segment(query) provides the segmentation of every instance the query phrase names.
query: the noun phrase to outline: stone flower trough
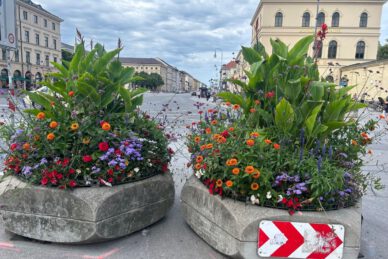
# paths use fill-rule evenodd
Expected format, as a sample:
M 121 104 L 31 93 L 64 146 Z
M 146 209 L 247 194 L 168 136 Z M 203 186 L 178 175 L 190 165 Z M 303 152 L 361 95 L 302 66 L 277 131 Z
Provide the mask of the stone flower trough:
M 188 180 L 183 188 L 181 196 L 181 201 L 183 214 L 186 221 L 195 232 L 211 246 L 223 254 L 233 258 L 263 258 L 258 256 L 258 230 L 260 222 L 264 220 L 277 221 L 286 221 L 306 223 L 339 224 L 345 226 L 345 231 L 343 255 L 343 259 L 354 259 L 358 258 L 360 248 L 361 226 L 361 205 L 343 209 L 325 212 L 304 212 L 300 215 L 295 214 L 291 217 L 286 210 L 268 208 L 256 206 L 242 202 L 209 194 L 208 190 L 198 179 L 193 176 Z
M 105 241 L 121 237 L 142 229 L 162 219 L 170 209 L 174 201 L 174 184 L 170 174 L 162 174 L 140 181 L 109 187 L 92 187 L 76 188 L 70 191 L 44 187 L 28 185 L 14 177 L 7 177 L 0 184 L 0 211 L 5 229 L 18 235 L 38 240 L 61 243 L 89 243 Z

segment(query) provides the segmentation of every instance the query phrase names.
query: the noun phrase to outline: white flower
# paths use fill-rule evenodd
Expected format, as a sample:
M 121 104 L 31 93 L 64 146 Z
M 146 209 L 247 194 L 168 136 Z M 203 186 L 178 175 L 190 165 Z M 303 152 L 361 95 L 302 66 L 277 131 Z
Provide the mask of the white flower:
M 272 195 L 270 191 L 268 191 L 266 195 L 267 200 L 268 199 L 271 199 L 272 197 Z
M 134 170 L 136 173 L 139 172 L 140 169 L 138 168 L 134 168 Z
M 276 202 L 281 202 L 283 200 L 283 196 L 281 195 L 278 196 L 278 201 Z
M 200 170 L 196 171 L 195 176 L 200 179 L 203 175 L 203 172 L 201 168 Z
M 250 199 L 253 205 L 255 204 L 259 204 L 260 202 L 260 200 L 253 195 L 251 195 Z

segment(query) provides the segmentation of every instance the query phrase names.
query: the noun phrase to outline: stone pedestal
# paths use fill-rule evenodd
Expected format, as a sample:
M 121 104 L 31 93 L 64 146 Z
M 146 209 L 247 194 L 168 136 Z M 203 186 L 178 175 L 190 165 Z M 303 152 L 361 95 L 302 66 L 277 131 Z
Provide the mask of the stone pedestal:
M 360 248 L 361 226 L 361 207 L 360 205 L 345 209 L 341 209 L 336 211 L 320 212 L 303 212 L 301 216 L 297 214 L 290 216 L 286 210 L 275 209 L 262 207 L 256 205 L 246 204 L 242 202 L 209 194 L 208 190 L 196 177 L 191 177 L 186 183 L 182 190 L 181 199 L 183 214 L 186 221 L 194 231 L 212 247 L 222 253 L 233 258 L 245 258 L 249 259 L 260 258 L 257 253 L 258 247 L 258 233 L 259 223 L 263 220 L 270 220 L 330 224 L 339 224 L 345 226 L 344 254 L 342 258 L 347 259 L 357 259 Z
M 156 222 L 164 217 L 173 204 L 174 200 L 174 184 L 170 174 L 162 174 L 141 181 L 110 187 L 92 187 L 76 188 L 72 190 L 66 190 L 28 185 L 14 177 L 7 177 L 0 185 L 0 211 L 4 224 L 5 229 L 16 234 L 30 238 L 45 241 L 61 243 L 90 243 L 104 241 L 121 237 L 142 229 Z

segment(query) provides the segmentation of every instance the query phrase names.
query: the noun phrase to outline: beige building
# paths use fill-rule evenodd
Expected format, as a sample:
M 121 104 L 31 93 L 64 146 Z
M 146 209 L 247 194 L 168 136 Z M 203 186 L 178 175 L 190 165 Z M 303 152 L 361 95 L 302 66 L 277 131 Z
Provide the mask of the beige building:
M 349 66 L 341 67 L 341 77 L 346 79 L 348 81 L 348 85 L 357 85 L 351 92 L 351 94 L 357 96 L 358 99 L 373 100 L 378 100 L 378 96 L 385 100 L 388 95 L 388 59 L 383 60 L 378 60 L 365 63 L 354 64 Z
M 35 82 L 43 80 L 45 74 L 52 71 L 54 67 L 49 63 L 52 61 L 57 62 L 61 62 L 61 38 L 60 29 L 62 19 L 47 11 L 40 5 L 36 4 L 29 0 L 16 0 L 16 14 L 18 42 L 18 50 L 11 52 L 11 57 L 12 71 L 8 71 L 7 66 L 5 49 L 2 49 L 2 53 L 0 57 L 0 67 L 1 75 L 0 86 L 4 88 L 8 86 L 8 73 L 12 73 L 14 78 L 13 82 L 15 86 L 21 87 L 23 86 L 30 90 L 34 86 Z
M 323 22 L 327 24 L 329 28 L 327 37 L 324 42 L 319 57 L 319 68 L 321 76 L 325 78 L 329 81 L 340 83 L 340 67 L 358 63 L 369 62 L 376 59 L 379 36 L 380 36 L 380 27 L 382 7 L 386 0 L 321 0 L 317 16 L 317 0 L 261 0 L 251 21 L 252 31 L 252 46 L 259 40 L 265 47 L 267 52 L 271 53 L 270 37 L 274 39 L 278 38 L 292 47 L 298 40 L 307 35 L 313 35 L 315 30 L 316 18 L 319 27 Z M 313 50 L 311 47 L 309 55 L 313 56 Z

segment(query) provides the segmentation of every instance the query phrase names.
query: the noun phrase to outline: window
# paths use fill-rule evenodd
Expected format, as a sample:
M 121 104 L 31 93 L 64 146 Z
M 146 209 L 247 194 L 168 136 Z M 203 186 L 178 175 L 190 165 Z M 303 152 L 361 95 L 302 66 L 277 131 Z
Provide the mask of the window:
M 40 43 L 40 35 L 38 34 L 36 34 L 36 44 L 39 45 Z
M 55 23 L 52 23 L 52 30 L 56 31 L 55 30 L 56 28 Z
M 46 55 L 45 59 L 45 63 L 48 68 L 49 65 L 49 55 Z
M 333 83 L 334 81 L 334 79 L 332 75 L 328 75 L 326 78 L 326 81 L 330 83 Z
M 23 11 L 23 18 L 24 20 L 28 20 L 28 15 L 27 11 Z
M 334 59 L 336 58 L 337 50 L 337 42 L 333 40 L 334 41 L 330 41 L 329 45 L 328 54 L 328 58 L 330 59 Z
M 34 15 L 34 23 L 37 24 L 38 24 L 38 16 L 36 15 Z
M 19 50 L 17 50 L 19 49 L 15 50 L 15 62 L 19 62 Z
M 325 23 L 325 14 L 322 12 L 321 11 L 318 15 L 317 20 L 317 26 L 320 27 Z
M 45 36 L 45 47 L 47 47 L 48 49 L 49 45 L 49 40 L 48 36 Z
M 2 49 L 2 59 L 5 60 L 6 60 L 6 49 Z
M 365 42 L 363 41 L 359 41 L 357 44 L 356 48 L 356 52 L 355 57 L 357 59 L 364 59 L 365 49 Z
M 57 62 L 57 57 L 54 57 L 54 62 Z
M 27 64 L 31 64 L 30 53 L 29 51 L 26 51 L 26 62 Z
M 25 31 L 25 42 L 29 43 L 29 31 Z
M 53 39 L 53 48 L 56 49 L 57 49 L 57 43 L 56 39 Z
M 333 13 L 332 18 L 332 27 L 339 27 L 340 14 L 338 12 L 334 12 L 336 13 Z
M 47 19 L 44 19 L 44 27 L 46 27 L 47 29 L 48 24 Z
M 36 65 L 40 65 L 40 54 L 38 53 L 36 53 Z
M 302 22 L 302 27 L 309 27 L 310 25 L 310 14 L 309 12 L 305 12 L 303 15 Z
M 283 14 L 281 12 L 277 12 L 275 18 L 275 27 L 282 27 L 283 18 Z
M 315 54 L 317 58 L 321 58 L 322 56 L 322 41 L 317 41 L 314 47 L 314 56 Z M 317 49 L 315 52 L 315 48 Z
M 361 14 L 360 19 L 360 27 L 367 27 L 368 19 L 368 14 L 364 12 L 364 13 Z

